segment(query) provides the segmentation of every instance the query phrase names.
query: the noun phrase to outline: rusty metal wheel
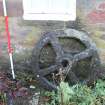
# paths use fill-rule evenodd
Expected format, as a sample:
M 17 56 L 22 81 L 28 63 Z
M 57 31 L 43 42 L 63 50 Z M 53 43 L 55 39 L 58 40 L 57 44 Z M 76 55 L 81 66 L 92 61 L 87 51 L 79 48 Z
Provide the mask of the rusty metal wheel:
M 97 68 L 99 65 L 100 64 L 99 59 L 97 52 L 97 49 L 95 45 L 91 40 L 86 33 L 82 32 L 72 29 L 69 29 L 65 30 L 61 30 L 50 32 L 48 32 L 44 34 L 36 45 L 33 51 L 32 61 L 33 65 L 33 70 L 35 74 L 36 78 L 39 82 L 39 84 L 45 88 L 50 90 L 57 89 L 59 78 L 58 80 L 57 74 L 58 74 L 60 70 L 62 70 L 64 75 L 66 76 L 65 81 L 68 81 L 70 85 L 72 85 L 79 82 L 84 83 L 86 83 L 93 82 L 96 76 L 97 72 Z

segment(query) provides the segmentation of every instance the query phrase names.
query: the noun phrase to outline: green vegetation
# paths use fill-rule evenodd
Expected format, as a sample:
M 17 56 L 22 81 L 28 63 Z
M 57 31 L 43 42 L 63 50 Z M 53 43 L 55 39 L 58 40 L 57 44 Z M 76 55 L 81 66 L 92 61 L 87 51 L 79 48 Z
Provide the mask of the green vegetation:
M 47 99 L 49 96 L 49 100 L 48 98 L 46 104 L 47 105 L 105 105 L 105 81 L 103 80 L 98 80 L 95 84 L 94 88 L 86 86 L 87 85 L 77 84 L 71 87 L 67 84 L 69 83 L 61 82 L 57 92 L 45 92 L 45 96 L 47 96 Z
M 7 105 L 5 104 L 6 102 L 6 94 L 5 94 L 2 92 L 0 92 L 0 105 Z

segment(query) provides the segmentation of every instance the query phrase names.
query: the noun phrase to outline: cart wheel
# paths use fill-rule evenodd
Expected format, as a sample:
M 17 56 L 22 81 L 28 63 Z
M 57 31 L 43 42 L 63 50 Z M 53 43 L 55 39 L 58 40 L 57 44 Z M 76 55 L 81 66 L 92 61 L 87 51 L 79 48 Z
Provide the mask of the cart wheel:
M 81 32 L 74 29 L 69 29 L 65 30 L 57 30 L 59 31 L 48 32 L 44 34 L 36 45 L 33 51 L 32 59 L 33 71 L 35 74 L 36 78 L 39 82 L 40 85 L 49 90 L 55 90 L 59 84 L 59 74 L 60 70 L 64 71 L 61 73 L 64 75 L 65 79 L 65 81 L 69 82 L 70 86 L 71 85 L 78 83 L 78 82 L 87 84 L 92 82 L 96 79 L 96 75 L 98 71 L 97 67 L 98 68 L 100 64 L 99 55 L 98 57 L 96 45 L 94 44 L 88 36 L 87 33 Z

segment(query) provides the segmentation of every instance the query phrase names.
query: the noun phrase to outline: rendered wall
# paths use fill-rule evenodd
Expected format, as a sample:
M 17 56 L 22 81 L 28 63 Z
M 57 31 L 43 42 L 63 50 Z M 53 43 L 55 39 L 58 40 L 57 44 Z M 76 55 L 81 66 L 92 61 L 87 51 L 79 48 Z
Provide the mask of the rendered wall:
M 7 5 L 9 20 L 9 25 L 10 33 L 11 33 L 13 53 L 15 65 L 18 69 L 25 69 L 25 65 L 23 64 L 28 63 L 28 62 L 31 56 L 34 46 L 39 39 L 43 32 L 49 31 L 51 30 L 60 29 L 64 28 L 64 22 L 56 22 L 46 21 L 48 22 L 42 21 L 24 21 L 22 18 L 23 11 L 22 6 L 22 1 L 20 0 L 9 0 L 7 1 Z M 69 28 L 74 28 L 80 30 L 86 31 L 96 44 L 99 50 L 99 54 L 103 65 L 105 64 L 105 0 L 77 0 L 77 21 L 73 22 L 66 22 L 66 27 Z M 3 15 L 2 0 L 0 0 L 0 68 L 4 70 L 9 68 L 9 60 L 7 48 L 7 39 L 5 31 L 5 24 Z

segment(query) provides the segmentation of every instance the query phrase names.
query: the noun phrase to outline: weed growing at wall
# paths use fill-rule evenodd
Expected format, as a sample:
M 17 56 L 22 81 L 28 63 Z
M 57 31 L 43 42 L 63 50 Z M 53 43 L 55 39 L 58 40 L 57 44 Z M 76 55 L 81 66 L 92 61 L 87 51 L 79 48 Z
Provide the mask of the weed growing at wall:
M 57 92 L 45 92 L 45 96 L 49 96 L 46 98 L 50 97 L 49 98 L 46 103 L 46 105 L 105 105 L 105 81 L 101 80 L 98 80 L 96 83 L 94 88 L 89 87 L 85 85 L 79 84 L 77 84 L 73 86 L 72 87 L 67 84 L 69 83 L 61 82 Z

